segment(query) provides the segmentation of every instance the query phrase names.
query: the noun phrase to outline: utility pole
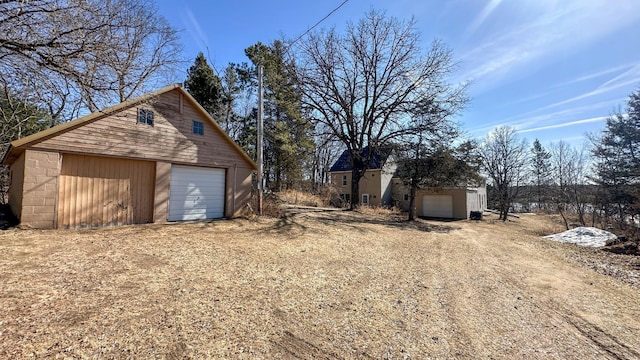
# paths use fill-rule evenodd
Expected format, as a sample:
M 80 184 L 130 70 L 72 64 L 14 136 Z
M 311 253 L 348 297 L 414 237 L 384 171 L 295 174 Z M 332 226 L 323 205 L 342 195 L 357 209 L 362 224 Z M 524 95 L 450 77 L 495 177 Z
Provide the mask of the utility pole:
M 257 178 L 257 214 L 262 216 L 263 204 L 263 69 L 262 65 L 258 65 L 258 102 L 257 125 L 257 161 L 258 165 Z

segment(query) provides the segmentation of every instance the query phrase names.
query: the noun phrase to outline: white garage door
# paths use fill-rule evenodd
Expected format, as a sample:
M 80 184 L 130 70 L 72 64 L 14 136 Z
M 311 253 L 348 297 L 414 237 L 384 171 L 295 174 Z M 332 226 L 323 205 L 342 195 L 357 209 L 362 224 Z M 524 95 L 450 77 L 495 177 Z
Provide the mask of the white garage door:
M 423 198 L 423 216 L 430 217 L 449 218 L 453 218 L 453 204 L 451 195 L 425 195 Z
M 172 165 L 170 184 L 169 215 L 168 217 L 169 221 L 189 220 L 196 220 L 216 218 L 224 217 L 225 169 L 215 169 L 187 166 Z

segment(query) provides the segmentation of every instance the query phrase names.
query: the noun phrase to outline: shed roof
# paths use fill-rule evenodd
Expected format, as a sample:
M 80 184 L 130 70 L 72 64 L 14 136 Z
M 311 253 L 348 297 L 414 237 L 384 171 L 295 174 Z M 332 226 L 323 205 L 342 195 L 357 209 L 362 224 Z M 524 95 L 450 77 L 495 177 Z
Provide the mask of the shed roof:
M 391 148 L 383 148 L 373 153 L 367 169 L 381 169 L 387 160 L 391 153 Z M 330 172 L 349 171 L 353 171 L 351 164 L 349 151 L 345 150 L 338 159 L 329 170 Z M 369 148 L 367 145 L 362 152 L 363 157 L 367 157 L 369 153 Z
M 36 144 L 56 136 L 90 123 L 117 112 L 131 106 L 170 91 L 176 90 L 180 92 L 189 103 L 209 121 L 214 128 L 222 134 L 224 139 L 249 163 L 253 170 L 257 170 L 257 166 L 255 163 L 238 144 L 225 133 L 207 111 L 179 84 L 173 84 L 158 90 L 98 111 L 68 122 L 63 123 L 39 132 L 11 142 L 2 159 L 2 164 L 9 165 L 15 161 L 25 149 Z

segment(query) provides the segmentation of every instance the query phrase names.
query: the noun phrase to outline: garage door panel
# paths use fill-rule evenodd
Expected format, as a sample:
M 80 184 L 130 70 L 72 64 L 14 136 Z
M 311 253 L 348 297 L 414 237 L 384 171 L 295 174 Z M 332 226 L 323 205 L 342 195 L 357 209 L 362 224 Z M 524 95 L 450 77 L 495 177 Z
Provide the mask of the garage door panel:
M 171 173 L 170 188 L 169 215 L 169 221 L 192 220 L 198 220 L 216 218 L 220 218 L 224 216 L 225 191 L 225 181 L 226 173 L 224 169 L 217 169 L 188 166 L 173 165 Z
M 147 161 L 132 160 L 79 155 L 63 154 L 58 197 L 58 228 L 65 228 L 129 224 L 138 223 L 147 223 L 152 221 L 153 213 L 153 202 L 155 183 L 155 163 Z
M 446 218 L 453 218 L 453 200 L 451 195 L 423 195 L 423 216 L 429 217 Z

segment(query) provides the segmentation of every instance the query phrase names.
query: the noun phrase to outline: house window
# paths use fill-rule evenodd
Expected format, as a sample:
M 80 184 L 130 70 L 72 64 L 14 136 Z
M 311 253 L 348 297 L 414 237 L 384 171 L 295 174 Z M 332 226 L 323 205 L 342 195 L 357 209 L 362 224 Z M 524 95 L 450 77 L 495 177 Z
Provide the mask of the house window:
M 342 186 L 347 186 L 347 175 L 342 175 Z
M 350 194 L 340 194 L 340 199 L 345 203 L 349 203 L 350 201 Z
M 367 206 L 369 205 L 369 201 L 370 195 L 368 194 L 362 194 L 362 203 L 363 205 L 367 205 Z
M 409 194 L 404 194 L 404 201 L 408 201 L 409 199 Z
M 204 126 L 203 122 L 197 121 L 193 121 L 193 132 L 194 134 L 203 135 L 204 133 Z
M 152 126 L 154 125 L 154 115 L 153 111 L 145 109 L 138 109 L 138 123 L 145 124 Z

